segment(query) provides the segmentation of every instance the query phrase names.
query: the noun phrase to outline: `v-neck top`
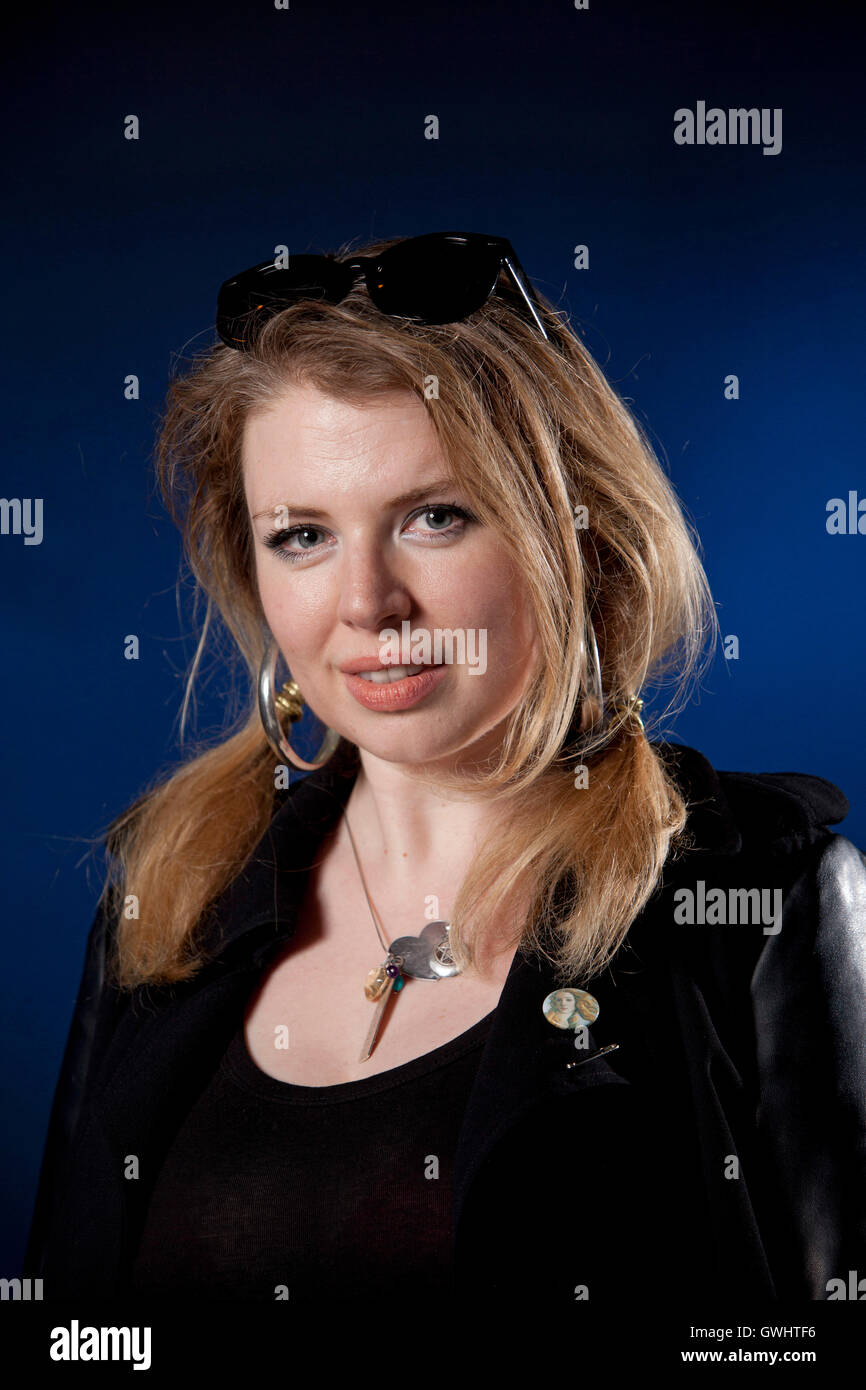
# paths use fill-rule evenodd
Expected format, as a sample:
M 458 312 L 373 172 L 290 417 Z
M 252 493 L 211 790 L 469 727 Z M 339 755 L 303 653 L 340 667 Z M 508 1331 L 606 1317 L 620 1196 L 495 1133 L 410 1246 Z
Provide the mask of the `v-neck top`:
M 398 1067 L 355 1081 L 320 1088 L 286 1083 L 264 1073 L 249 1055 L 241 1023 L 211 1078 L 177 1132 L 157 1175 L 132 1273 L 132 1291 L 136 1297 L 252 1301 L 287 1300 L 295 1304 L 382 1299 L 382 1315 L 409 1286 L 415 1295 L 449 1293 L 452 1264 L 452 1178 L 454 1157 L 465 1109 L 495 1010 L 458 1037 Z

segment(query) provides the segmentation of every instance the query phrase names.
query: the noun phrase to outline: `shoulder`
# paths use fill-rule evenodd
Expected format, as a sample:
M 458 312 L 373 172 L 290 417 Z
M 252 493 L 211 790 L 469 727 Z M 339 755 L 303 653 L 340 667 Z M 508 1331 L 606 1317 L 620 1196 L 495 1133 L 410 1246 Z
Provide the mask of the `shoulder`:
M 666 863 L 659 892 L 640 939 L 655 938 L 682 974 L 703 991 L 710 1013 L 719 1021 L 736 1013 L 741 1002 L 760 1021 L 761 1047 L 777 1046 L 779 1056 L 789 1045 L 794 1019 L 822 1019 L 828 1048 L 837 1056 L 855 1056 L 866 1021 L 866 978 L 862 965 L 866 926 L 866 854 L 849 839 L 829 828 L 845 817 L 850 805 L 838 787 L 818 775 L 796 772 L 759 773 L 717 770 L 695 749 L 668 745 L 663 751 L 687 801 L 689 842 Z M 861 1067 L 856 1084 L 866 1080 Z
M 687 806 L 688 818 L 687 828 L 692 852 L 728 856 L 749 855 L 756 852 L 803 847 L 810 842 L 843 838 L 831 835 L 828 827 L 844 820 L 851 806 L 842 790 L 826 778 L 806 771 L 755 772 L 717 769 L 699 750 L 683 745 L 661 742 L 652 745 L 678 784 Z
M 720 1015 L 754 988 L 753 971 L 763 961 L 759 983 L 773 979 L 776 996 L 791 1000 L 798 973 L 809 979 L 818 999 L 830 986 L 834 960 L 851 962 L 861 954 L 866 933 L 866 856 L 854 842 L 830 829 L 845 818 L 850 806 L 843 792 L 826 778 L 807 772 L 749 772 L 716 769 L 700 751 L 681 745 L 654 745 L 679 786 L 687 807 L 686 837 L 666 861 L 657 891 L 636 934 L 643 943 L 654 941 L 694 982 L 702 982 Z

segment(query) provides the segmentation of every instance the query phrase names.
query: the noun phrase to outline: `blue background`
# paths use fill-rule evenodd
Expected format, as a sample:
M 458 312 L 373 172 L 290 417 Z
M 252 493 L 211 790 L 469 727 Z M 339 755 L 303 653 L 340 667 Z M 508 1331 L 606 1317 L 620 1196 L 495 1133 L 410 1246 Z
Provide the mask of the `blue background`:
M 475 229 L 509 236 L 534 283 L 563 307 L 647 429 L 700 536 L 723 632 L 740 636 L 740 660 L 716 659 L 699 697 L 666 731 L 724 768 L 812 771 L 839 783 L 853 803 L 842 832 L 866 845 L 863 739 L 865 535 L 827 535 L 827 499 L 866 489 L 862 444 L 864 202 L 858 17 L 826 4 L 793 17 L 783 5 L 600 4 L 583 11 L 549 0 L 439 5 L 237 4 L 46 8 L 12 26 L 3 75 L 6 111 L 4 496 L 44 498 L 44 542 L 2 535 L 4 788 L 4 1200 L 0 1275 L 17 1272 L 26 1237 L 48 1111 L 80 975 L 85 939 L 101 884 L 88 844 L 155 774 L 178 759 L 178 713 L 195 634 L 187 609 L 177 607 L 178 537 L 156 498 L 148 459 L 174 353 L 210 339 L 218 283 L 286 243 L 292 251 L 332 249 L 347 239 Z M 783 108 L 783 152 L 764 156 L 760 146 L 680 147 L 673 142 L 673 111 L 696 104 Z M 199 735 L 220 727 L 226 676 L 216 661 L 199 696 Z M 573 246 L 590 246 L 590 270 L 573 269 Z M 123 659 L 127 633 L 141 637 L 140 661 Z M 124 400 L 126 374 L 140 376 L 141 400 Z M 140 140 L 124 140 L 123 118 L 140 116 Z M 739 375 L 740 400 L 723 399 L 727 374 Z M 440 117 L 439 141 L 423 138 L 428 114 Z

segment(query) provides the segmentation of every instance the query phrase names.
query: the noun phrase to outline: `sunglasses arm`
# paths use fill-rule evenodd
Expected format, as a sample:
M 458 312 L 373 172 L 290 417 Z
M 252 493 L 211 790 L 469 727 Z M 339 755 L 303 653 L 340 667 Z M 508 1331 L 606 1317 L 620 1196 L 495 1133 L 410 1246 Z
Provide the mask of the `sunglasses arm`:
M 550 338 L 537 311 L 536 306 L 537 301 L 533 290 L 524 273 L 521 265 L 513 251 L 503 253 L 503 263 L 513 283 L 523 298 L 536 325 L 543 338 L 549 342 Z

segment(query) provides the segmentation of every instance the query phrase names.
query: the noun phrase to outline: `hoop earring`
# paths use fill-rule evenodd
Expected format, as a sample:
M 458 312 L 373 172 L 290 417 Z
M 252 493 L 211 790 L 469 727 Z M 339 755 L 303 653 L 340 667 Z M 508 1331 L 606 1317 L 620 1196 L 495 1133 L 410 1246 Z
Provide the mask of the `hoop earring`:
M 598 716 L 589 727 L 588 733 L 597 726 L 604 727 L 606 720 L 606 703 L 597 644 L 594 627 L 591 622 L 587 622 L 585 630 L 589 638 L 591 659 L 592 663 L 590 679 L 587 683 L 587 688 L 582 692 L 584 702 L 588 699 L 594 703 L 598 710 Z M 586 651 L 586 640 L 583 644 Z
M 275 695 L 275 676 L 278 651 L 276 641 L 271 638 L 266 649 L 259 671 L 258 686 L 258 707 L 263 728 L 271 748 L 282 759 L 288 759 L 295 768 L 304 771 L 314 771 L 323 766 L 334 753 L 340 742 L 338 731 L 328 728 L 315 760 L 308 763 L 293 749 L 279 721 L 277 710 L 281 710 L 293 724 L 302 717 L 304 700 L 297 683 L 289 676 L 279 693 Z
M 582 701 L 591 700 L 598 710 L 598 717 L 585 729 L 572 748 L 572 755 L 579 755 L 599 750 L 608 744 L 618 729 L 630 724 L 632 732 L 646 733 L 641 714 L 644 702 L 636 692 L 625 696 L 605 697 L 596 637 L 592 624 L 588 623 L 586 629 L 590 647 L 591 669 L 582 697 Z

